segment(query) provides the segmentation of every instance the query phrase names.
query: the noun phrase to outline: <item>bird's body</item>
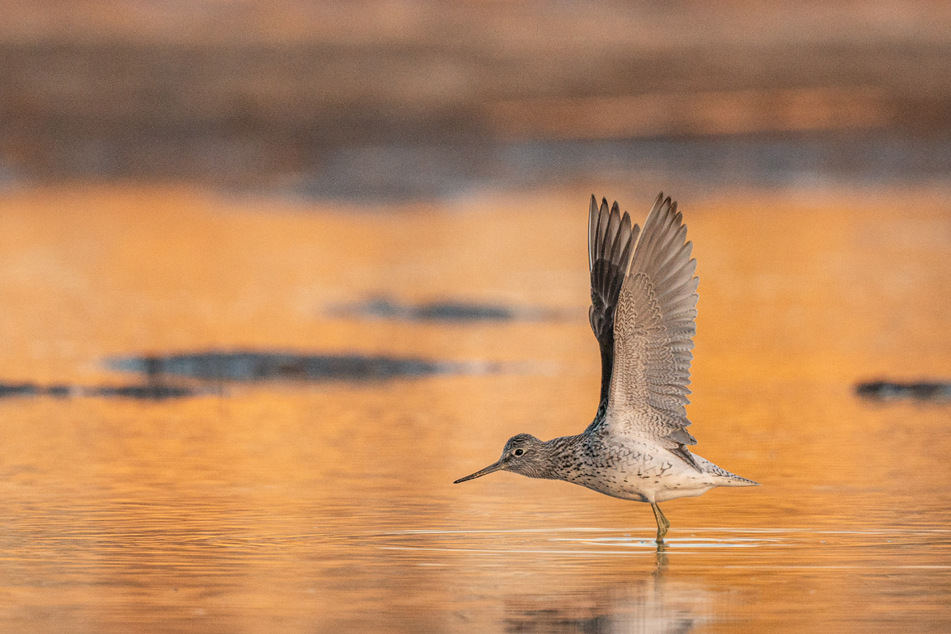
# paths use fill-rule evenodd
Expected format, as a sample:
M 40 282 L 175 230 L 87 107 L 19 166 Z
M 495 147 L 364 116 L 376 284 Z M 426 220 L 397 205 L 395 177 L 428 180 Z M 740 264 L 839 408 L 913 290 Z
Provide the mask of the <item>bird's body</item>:
M 738 476 L 689 451 L 688 446 L 697 442 L 689 432 L 685 409 L 697 300 L 696 260 L 690 259 L 691 244 L 685 241 L 686 229 L 673 201 L 658 196 L 641 233 L 626 212 L 622 217 L 616 202 L 609 210 L 605 199 L 599 207 L 592 196 L 589 217 L 589 266 L 592 284 L 592 303 L 588 318 L 600 345 L 602 362 L 601 402 L 593 422 L 581 434 L 544 441 L 523 433 L 508 440 L 499 461 L 456 482 L 463 482 L 501 469 L 531 477 L 565 480 L 617 498 L 651 503 L 658 524 L 657 543 L 661 543 L 669 525 L 657 504 L 675 498 L 697 496 L 717 486 L 752 486 L 758 483 Z

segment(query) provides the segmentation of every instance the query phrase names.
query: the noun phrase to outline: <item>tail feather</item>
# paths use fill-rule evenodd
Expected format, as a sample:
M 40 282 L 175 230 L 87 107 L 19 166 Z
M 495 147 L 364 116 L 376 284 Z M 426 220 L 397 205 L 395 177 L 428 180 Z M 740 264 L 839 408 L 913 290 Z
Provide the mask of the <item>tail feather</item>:
M 715 476 L 716 486 L 732 487 L 761 486 L 758 482 L 745 478 L 721 468 L 715 464 L 695 454 L 693 456 L 703 472 Z
M 760 483 L 737 475 L 729 472 L 724 471 L 724 474 L 717 474 L 721 476 L 720 480 L 717 484 L 717 486 L 735 487 L 756 486 L 760 486 Z

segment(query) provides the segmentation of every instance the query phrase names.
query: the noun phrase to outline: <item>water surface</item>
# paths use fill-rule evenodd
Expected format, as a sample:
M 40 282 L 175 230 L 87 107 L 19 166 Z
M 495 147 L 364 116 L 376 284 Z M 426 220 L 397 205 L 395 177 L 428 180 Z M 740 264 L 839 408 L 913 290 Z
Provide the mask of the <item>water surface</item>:
M 607 498 L 575 486 L 499 474 L 456 486 L 450 482 L 496 459 L 506 438 L 525 431 L 544 438 L 579 432 L 593 417 L 599 381 L 598 348 L 587 325 L 586 191 L 487 196 L 374 213 L 333 205 L 219 197 L 185 189 L 75 188 L 10 190 L 1 197 L 0 384 L 35 388 L 0 399 L 0 597 L 0 628 L 11 631 L 553 631 L 947 631 L 951 626 L 950 404 L 946 401 L 863 399 L 854 392 L 860 381 L 947 381 L 950 371 L 951 206 L 944 192 L 728 192 L 682 201 L 702 280 L 691 416 L 700 454 L 764 486 L 669 502 L 663 507 L 672 525 L 667 549 L 657 552 L 649 506 Z M 113 360 L 185 359 L 209 350 L 220 356 L 253 350 L 271 361 L 364 359 L 422 360 L 440 371 L 385 373 L 370 380 L 302 371 L 261 380 L 163 370 L 162 381 L 192 390 L 173 399 L 137 399 L 107 392 L 48 394 L 39 387 L 148 385 L 157 371 Z M 499 306 L 532 319 L 417 319 L 409 308 L 381 319 L 334 310 L 384 296 L 396 306 Z M 647 209 L 656 192 L 619 193 L 628 209 Z

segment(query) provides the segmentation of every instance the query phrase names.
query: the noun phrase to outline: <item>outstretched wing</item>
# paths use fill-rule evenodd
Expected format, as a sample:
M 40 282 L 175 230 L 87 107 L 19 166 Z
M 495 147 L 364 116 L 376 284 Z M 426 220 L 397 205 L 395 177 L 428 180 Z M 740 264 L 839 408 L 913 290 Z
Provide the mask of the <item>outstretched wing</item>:
M 631 261 L 631 254 L 639 229 L 637 225 L 633 225 L 627 212 L 621 215 L 617 202 L 609 209 L 605 198 L 599 208 L 593 195 L 590 202 L 588 236 L 589 267 L 591 278 L 591 296 L 592 304 L 589 310 L 589 321 L 600 346 L 602 366 L 602 376 L 599 412 L 606 406 L 614 361 L 615 337 L 615 309 L 624 279 Z
M 695 464 L 686 446 L 697 442 L 685 428 L 690 424 L 685 413 L 696 316 L 698 278 L 694 276 L 697 262 L 690 257 L 692 244 L 685 241 L 686 229 L 675 203 L 661 194 L 655 202 L 636 245 L 630 267 L 619 294 L 614 323 L 614 364 L 604 424 L 608 433 L 629 435 L 653 439 Z

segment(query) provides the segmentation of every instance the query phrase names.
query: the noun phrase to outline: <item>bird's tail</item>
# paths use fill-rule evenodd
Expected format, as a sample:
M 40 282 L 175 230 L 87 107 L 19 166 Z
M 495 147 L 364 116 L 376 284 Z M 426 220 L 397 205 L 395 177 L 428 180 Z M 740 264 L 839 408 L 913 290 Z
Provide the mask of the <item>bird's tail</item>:
M 724 470 L 724 473 L 719 475 L 717 486 L 734 487 L 756 486 L 760 486 L 760 483 L 737 475 Z
M 745 478 L 721 468 L 708 460 L 694 454 L 695 460 L 699 463 L 701 470 L 706 473 L 712 475 L 716 486 L 733 487 L 760 486 L 758 482 Z

